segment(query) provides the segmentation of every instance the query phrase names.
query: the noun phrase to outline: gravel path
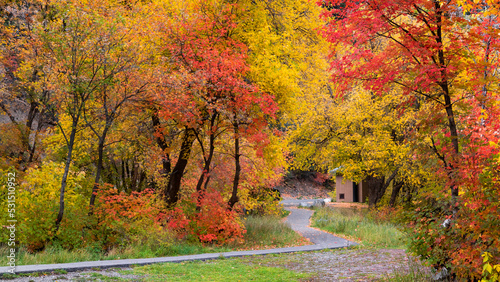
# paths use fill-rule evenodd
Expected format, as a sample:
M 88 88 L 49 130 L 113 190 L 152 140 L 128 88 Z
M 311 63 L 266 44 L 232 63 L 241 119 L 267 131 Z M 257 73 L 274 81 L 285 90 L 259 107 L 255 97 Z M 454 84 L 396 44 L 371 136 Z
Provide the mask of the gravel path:
M 395 272 L 401 274 L 408 273 L 410 269 L 414 270 L 418 269 L 423 273 L 428 271 L 419 265 L 414 259 L 408 257 L 404 250 L 394 249 L 338 249 L 316 252 L 287 254 L 286 257 L 276 256 L 267 256 L 259 258 L 253 257 L 244 258 L 248 263 L 274 267 L 280 267 L 301 272 L 310 273 L 314 275 L 306 281 L 378 281 L 386 279 Z

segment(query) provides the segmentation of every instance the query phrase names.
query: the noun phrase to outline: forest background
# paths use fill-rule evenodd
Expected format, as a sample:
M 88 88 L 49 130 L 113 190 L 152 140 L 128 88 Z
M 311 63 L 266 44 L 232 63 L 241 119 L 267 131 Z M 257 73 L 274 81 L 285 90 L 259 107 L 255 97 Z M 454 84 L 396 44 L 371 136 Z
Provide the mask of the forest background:
M 391 214 L 410 230 L 410 250 L 437 268 L 446 267 L 457 277 L 478 278 L 483 274 L 483 257 L 493 265 L 500 263 L 499 86 L 499 4 L 489 0 L 321 1 L 251 0 L 227 1 L 72 1 L 2 1 L 0 108 L 2 112 L 0 151 L 2 211 L 7 211 L 14 185 L 18 242 L 34 253 L 53 243 L 70 250 L 91 246 L 104 250 L 150 238 L 167 244 L 172 236 L 206 244 L 221 244 L 241 240 L 244 229 L 240 217 L 243 208 L 268 213 L 281 213 L 272 190 L 290 170 L 316 171 L 320 177 L 331 177 L 328 172 L 338 168 L 346 178 L 369 183 L 369 207 Z M 8 232 L 2 232 L 0 243 L 8 244 Z M 2 212 L 0 218 L 6 222 L 10 213 Z M 496 272 L 489 263 L 486 272 Z

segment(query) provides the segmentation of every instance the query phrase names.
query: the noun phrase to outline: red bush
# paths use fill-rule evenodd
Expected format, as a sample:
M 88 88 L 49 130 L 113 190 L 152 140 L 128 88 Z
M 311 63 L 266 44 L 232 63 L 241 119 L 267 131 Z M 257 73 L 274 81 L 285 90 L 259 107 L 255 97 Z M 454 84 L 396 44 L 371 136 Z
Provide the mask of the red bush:
M 229 210 L 227 203 L 218 191 L 202 192 L 200 198 L 198 193 L 193 193 L 191 198 L 187 201 L 183 201 L 180 206 L 170 211 L 167 216 L 168 226 L 176 232 L 180 238 L 193 237 L 201 243 L 212 243 L 218 245 L 224 244 L 238 240 L 243 240 L 243 235 L 246 231 L 236 211 Z M 197 207 L 196 202 L 199 201 Z

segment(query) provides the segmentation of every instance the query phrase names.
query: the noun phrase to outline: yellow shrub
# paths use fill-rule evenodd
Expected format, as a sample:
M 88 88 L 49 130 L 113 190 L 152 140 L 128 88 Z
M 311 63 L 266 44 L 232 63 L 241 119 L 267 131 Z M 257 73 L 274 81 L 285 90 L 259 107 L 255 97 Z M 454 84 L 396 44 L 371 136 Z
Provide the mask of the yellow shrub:
M 57 237 L 65 248 L 70 248 L 77 247 L 81 242 L 81 230 L 85 224 L 88 200 L 90 197 L 89 188 L 83 172 L 69 172 L 65 194 L 65 204 L 64 217 L 58 232 L 55 234 L 55 223 L 59 208 L 59 202 L 61 181 L 64 170 L 64 163 L 46 162 L 40 167 L 31 168 L 27 171 L 24 179 L 19 185 L 16 197 L 18 228 L 19 231 L 17 239 L 22 245 L 26 245 L 28 249 L 33 251 L 43 248 L 47 242 L 52 240 Z

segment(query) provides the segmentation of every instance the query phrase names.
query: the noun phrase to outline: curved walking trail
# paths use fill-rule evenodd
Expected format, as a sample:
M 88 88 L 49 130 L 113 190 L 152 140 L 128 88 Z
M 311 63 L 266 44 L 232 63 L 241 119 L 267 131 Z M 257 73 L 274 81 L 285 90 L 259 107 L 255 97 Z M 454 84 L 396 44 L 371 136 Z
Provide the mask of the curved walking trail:
M 215 259 L 223 257 L 227 258 L 234 257 L 285 253 L 311 251 L 341 248 L 356 245 L 356 243 L 334 236 L 331 234 L 309 227 L 309 220 L 313 213 L 312 210 L 292 208 L 285 208 L 292 213 L 287 217 L 286 222 L 289 223 L 292 229 L 311 241 L 314 245 L 261 250 L 241 251 L 237 251 L 221 253 L 215 253 L 192 255 L 169 257 L 134 259 L 94 261 L 54 264 L 30 265 L 22 265 L 16 267 L 16 273 L 49 272 L 56 270 L 76 271 L 94 268 L 104 268 L 127 267 L 133 265 L 144 265 L 156 263 L 173 262 L 181 262 L 186 261 Z M 8 273 L 9 267 L 0 267 L 0 274 Z
M 295 231 L 299 233 L 304 237 L 308 239 L 317 246 L 322 246 L 326 249 L 330 249 L 353 246 L 358 244 L 342 238 L 337 237 L 329 233 L 316 229 L 309 227 L 311 215 L 315 212 L 308 209 L 288 208 L 284 208 L 291 212 L 286 221 L 291 227 Z

